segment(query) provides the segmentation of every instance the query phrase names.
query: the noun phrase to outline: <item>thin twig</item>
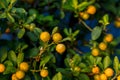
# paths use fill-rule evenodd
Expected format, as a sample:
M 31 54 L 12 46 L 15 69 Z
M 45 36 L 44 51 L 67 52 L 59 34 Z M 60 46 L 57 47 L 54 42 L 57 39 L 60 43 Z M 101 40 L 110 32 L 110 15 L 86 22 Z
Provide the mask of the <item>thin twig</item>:
M 93 31 L 83 20 L 79 18 L 79 24 L 81 22 L 89 31 Z
M 83 52 L 74 47 L 73 49 L 79 53 L 79 54 L 83 54 Z

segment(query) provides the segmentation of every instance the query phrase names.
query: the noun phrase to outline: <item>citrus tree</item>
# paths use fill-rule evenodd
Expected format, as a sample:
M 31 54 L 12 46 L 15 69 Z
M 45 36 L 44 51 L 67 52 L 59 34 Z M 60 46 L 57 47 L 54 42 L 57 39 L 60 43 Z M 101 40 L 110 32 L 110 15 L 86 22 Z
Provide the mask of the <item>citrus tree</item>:
M 107 1 L 103 0 L 0 0 L 0 80 L 120 80 L 120 56 L 119 58 L 120 51 L 119 47 L 120 41 L 120 36 L 119 38 L 120 32 L 120 0 L 111 0 Z

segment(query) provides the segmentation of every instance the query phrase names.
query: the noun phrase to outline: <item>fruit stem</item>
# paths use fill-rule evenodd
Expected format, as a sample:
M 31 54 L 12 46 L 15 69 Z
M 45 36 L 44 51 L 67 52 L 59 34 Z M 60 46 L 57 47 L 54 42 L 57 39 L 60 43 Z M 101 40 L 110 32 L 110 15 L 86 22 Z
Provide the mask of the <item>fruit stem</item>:
M 79 18 L 79 24 L 81 22 L 88 30 L 92 32 L 93 31 L 83 20 Z

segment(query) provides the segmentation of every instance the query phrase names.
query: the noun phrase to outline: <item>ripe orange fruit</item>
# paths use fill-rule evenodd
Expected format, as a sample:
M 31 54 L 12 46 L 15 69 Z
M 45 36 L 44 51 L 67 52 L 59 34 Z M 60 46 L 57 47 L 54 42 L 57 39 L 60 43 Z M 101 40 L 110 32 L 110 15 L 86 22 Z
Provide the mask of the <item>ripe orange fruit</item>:
M 54 36 L 52 38 L 55 43 L 57 43 L 62 40 L 62 35 L 60 33 L 56 33 L 52 35 Z
M 3 73 L 5 71 L 5 67 L 4 64 L 1 63 L 0 66 L 0 73 Z
M 29 68 L 29 66 L 27 62 L 24 62 L 20 63 L 20 67 L 19 65 L 20 69 L 21 70 L 27 72 Z
M 120 80 L 120 74 L 118 77 L 117 75 L 117 80 Z
M 104 37 L 104 41 L 109 42 L 111 42 L 113 39 L 113 35 L 112 34 L 108 34 Z
M 107 44 L 103 42 L 102 41 L 99 45 L 99 49 L 104 51 L 105 50 L 107 49 Z
M 94 75 L 94 80 L 101 80 L 100 77 L 100 75 Z
M 5 33 L 8 33 L 6 34 L 10 33 L 10 28 L 6 28 Z
M 115 27 L 120 28 L 120 21 L 116 20 L 114 22 Z
M 64 53 L 66 49 L 66 46 L 63 44 L 57 44 L 56 49 L 56 51 L 60 54 Z
M 50 40 L 50 36 L 49 32 L 45 32 L 47 31 L 43 32 L 40 34 L 40 39 L 44 42 L 48 42 Z
M 91 6 L 88 6 L 86 13 L 87 11 L 87 13 L 92 15 L 96 13 L 96 7 L 93 5 L 89 5 Z
M 40 72 L 41 77 L 43 77 L 43 78 L 48 76 L 48 70 L 44 69 L 43 68 Z
M 15 72 L 14 75 L 13 73 L 11 78 L 13 79 L 11 80 L 19 80 L 16 76 Z
M 95 74 L 99 74 L 100 72 L 100 71 L 99 67 L 96 66 L 92 68 L 92 73 Z
M 86 20 L 90 17 L 88 13 L 84 12 L 82 16 L 81 15 L 82 19 Z
M 107 70 L 106 68 L 104 72 L 107 77 L 110 77 L 114 75 L 114 72 L 112 68 L 107 68 Z
M 103 73 L 101 74 L 100 75 L 100 80 L 107 80 L 107 76 Z
M 20 70 L 15 73 L 15 74 L 18 79 L 23 79 L 25 77 L 25 73 L 22 71 Z
M 100 54 L 99 49 L 95 48 L 93 48 L 92 51 L 92 55 L 94 56 L 98 56 Z

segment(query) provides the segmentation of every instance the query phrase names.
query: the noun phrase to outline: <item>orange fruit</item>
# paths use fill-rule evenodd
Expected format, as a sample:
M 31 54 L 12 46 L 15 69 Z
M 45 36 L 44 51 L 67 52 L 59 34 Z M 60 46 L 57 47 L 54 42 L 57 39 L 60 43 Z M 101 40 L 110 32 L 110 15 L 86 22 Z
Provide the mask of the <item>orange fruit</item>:
M 107 70 L 106 68 L 104 72 L 107 77 L 110 77 L 114 75 L 114 72 L 112 68 L 107 68 Z
M 96 7 L 93 5 L 89 5 L 91 6 L 88 6 L 86 13 L 87 11 L 87 13 L 92 15 L 96 13 Z
M 43 77 L 43 78 L 48 76 L 48 70 L 44 69 L 43 68 L 40 72 L 41 77 Z
M 8 33 L 6 34 L 10 33 L 10 28 L 6 28 L 5 33 Z
M 82 19 L 86 20 L 90 17 L 88 13 L 83 13 L 82 17 L 81 15 Z
M 63 54 L 65 52 L 66 48 L 67 47 L 63 44 L 57 44 L 56 49 L 56 50 L 59 54 Z
M 52 38 L 55 43 L 57 43 L 62 40 L 62 35 L 60 33 L 56 33 L 52 35 L 54 36 Z
M 103 42 L 102 41 L 99 45 L 99 49 L 104 51 L 105 50 L 107 49 L 107 44 Z
M 43 32 L 40 34 L 40 39 L 44 42 L 48 42 L 50 40 L 50 36 L 49 32 L 45 32 L 47 31 Z
M 24 62 L 20 63 L 20 67 L 19 65 L 20 69 L 21 70 L 27 72 L 29 68 L 29 66 L 27 62 Z
M 101 74 L 100 75 L 100 80 L 107 80 L 107 76 L 103 73 Z
M 94 80 L 101 80 L 100 77 L 100 75 L 94 75 Z
M 115 27 L 120 28 L 120 21 L 116 20 L 114 22 Z
M 15 72 L 14 75 L 13 73 L 11 78 L 13 79 L 11 80 L 19 80 L 16 76 Z
M 0 73 L 3 73 L 5 71 L 5 67 L 4 64 L 1 63 L 0 66 Z
M 100 71 L 99 67 L 96 66 L 92 68 L 92 73 L 95 74 L 99 74 L 100 72 Z
M 18 79 L 23 79 L 25 77 L 25 73 L 22 71 L 20 70 L 15 73 L 15 74 Z
M 113 39 L 113 35 L 111 34 L 107 34 L 106 36 L 105 34 L 104 41 L 109 42 L 111 42 Z
M 120 80 L 120 74 L 118 77 L 117 75 L 117 80 Z
M 98 56 L 100 53 L 99 49 L 95 48 L 93 48 L 92 51 L 92 55 L 94 56 Z

